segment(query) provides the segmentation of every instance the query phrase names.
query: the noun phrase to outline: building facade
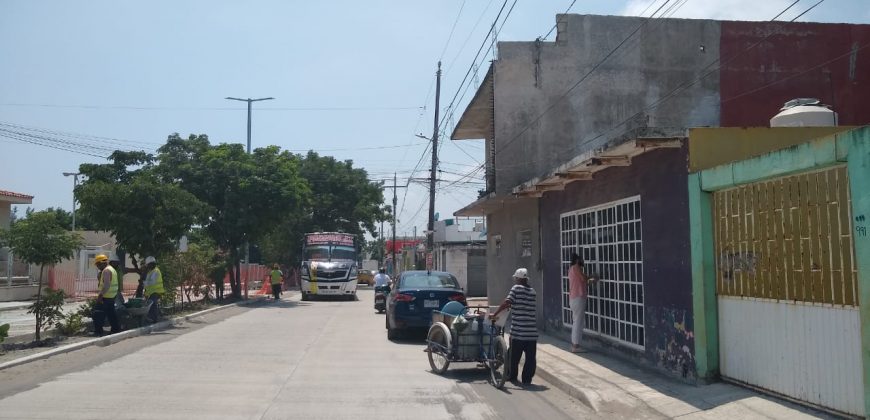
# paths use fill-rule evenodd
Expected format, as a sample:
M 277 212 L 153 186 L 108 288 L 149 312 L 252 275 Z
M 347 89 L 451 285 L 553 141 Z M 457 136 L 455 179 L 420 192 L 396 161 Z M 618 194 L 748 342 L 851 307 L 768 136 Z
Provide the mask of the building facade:
M 501 300 L 511 285 L 510 275 L 516 267 L 527 267 L 539 296 L 539 325 L 550 333 L 566 336 L 572 319 L 567 300 L 567 266 L 572 252 L 580 253 L 602 280 L 590 288 L 586 318 L 589 334 L 618 353 L 689 381 L 711 378 L 709 368 L 699 368 L 696 310 L 693 280 L 689 162 L 693 159 L 713 161 L 720 158 L 739 160 L 843 129 L 824 128 L 794 136 L 774 136 L 760 147 L 709 140 L 710 146 L 693 151 L 689 139 L 688 128 L 764 126 L 785 102 L 796 97 L 815 97 L 836 107 L 842 125 L 870 124 L 870 113 L 855 99 L 870 92 L 870 58 L 858 52 L 861 45 L 870 44 L 870 25 L 659 19 L 607 16 L 560 15 L 556 42 L 502 42 L 487 75 L 453 131 L 453 140 L 485 140 L 487 189 L 481 198 L 455 213 L 459 216 L 486 216 L 487 224 L 488 295 L 493 303 Z M 603 62 L 603 58 L 634 30 L 639 32 Z

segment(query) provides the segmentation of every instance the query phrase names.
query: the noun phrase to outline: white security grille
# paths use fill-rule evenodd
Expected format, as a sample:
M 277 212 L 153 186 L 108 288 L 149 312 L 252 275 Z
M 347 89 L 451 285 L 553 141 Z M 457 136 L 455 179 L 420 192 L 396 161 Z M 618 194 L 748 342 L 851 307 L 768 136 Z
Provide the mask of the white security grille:
M 589 285 L 586 312 L 586 332 L 600 334 L 640 349 L 644 349 L 644 318 L 643 295 L 641 218 L 640 197 L 636 196 L 598 206 L 561 214 L 562 321 L 565 326 L 572 326 L 572 312 L 569 305 L 569 291 L 568 272 L 571 254 L 576 252 L 584 258 L 586 274 L 596 274 L 599 281 Z

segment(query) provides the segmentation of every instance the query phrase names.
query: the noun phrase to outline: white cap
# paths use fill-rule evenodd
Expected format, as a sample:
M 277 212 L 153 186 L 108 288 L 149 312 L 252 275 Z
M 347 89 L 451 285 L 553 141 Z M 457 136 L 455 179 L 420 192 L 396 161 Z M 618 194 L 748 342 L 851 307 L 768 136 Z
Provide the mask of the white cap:
M 157 261 L 156 258 L 152 256 L 148 256 L 145 261 L 146 266 L 148 264 L 155 263 L 156 265 Z
M 513 276 L 515 278 L 524 279 L 528 279 L 528 272 L 526 268 L 518 268 L 515 272 Z

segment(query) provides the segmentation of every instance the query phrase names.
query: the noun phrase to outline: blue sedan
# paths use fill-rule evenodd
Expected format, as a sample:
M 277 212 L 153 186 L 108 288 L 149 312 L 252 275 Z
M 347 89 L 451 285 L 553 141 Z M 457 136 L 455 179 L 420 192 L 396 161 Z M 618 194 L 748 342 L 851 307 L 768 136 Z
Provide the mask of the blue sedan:
M 402 330 L 412 328 L 428 328 L 432 321 L 432 311 L 440 309 L 447 303 L 451 301 L 458 301 L 465 304 L 466 300 L 465 295 L 456 278 L 451 273 L 440 271 L 405 271 L 400 276 L 387 298 L 386 327 L 388 334 L 388 339 L 395 339 Z

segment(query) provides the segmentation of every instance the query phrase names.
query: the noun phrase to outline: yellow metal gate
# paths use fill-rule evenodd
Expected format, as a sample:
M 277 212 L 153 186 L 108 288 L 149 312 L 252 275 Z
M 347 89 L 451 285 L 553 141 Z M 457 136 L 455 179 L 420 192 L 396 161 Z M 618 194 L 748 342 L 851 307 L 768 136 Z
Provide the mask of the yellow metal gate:
M 713 193 L 713 202 L 720 339 L 720 368 L 723 376 L 789 396 L 804 401 L 848 413 L 864 415 L 857 284 L 850 212 L 849 184 L 846 169 L 842 166 L 749 184 Z

